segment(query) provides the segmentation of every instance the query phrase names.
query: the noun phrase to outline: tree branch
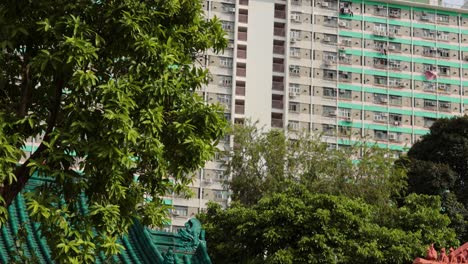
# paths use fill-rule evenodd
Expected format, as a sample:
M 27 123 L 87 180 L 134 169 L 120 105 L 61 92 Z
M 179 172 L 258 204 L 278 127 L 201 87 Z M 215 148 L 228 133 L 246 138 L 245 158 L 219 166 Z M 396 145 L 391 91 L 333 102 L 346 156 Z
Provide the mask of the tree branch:
M 25 186 L 30 177 L 30 170 L 28 167 L 32 160 L 39 158 L 47 148 L 43 143 L 41 143 L 36 151 L 20 166 L 15 170 L 16 181 L 11 183 L 7 183 L 0 189 L 0 193 L 3 198 L 5 202 L 4 206 L 8 207 L 12 202 L 18 194 Z M 59 78 L 56 82 L 56 85 L 54 97 L 54 101 L 51 107 L 50 111 L 50 115 L 47 123 L 48 125 L 42 142 L 48 142 L 50 140 L 51 134 L 55 127 L 60 108 L 62 93 L 64 82 L 63 78 Z

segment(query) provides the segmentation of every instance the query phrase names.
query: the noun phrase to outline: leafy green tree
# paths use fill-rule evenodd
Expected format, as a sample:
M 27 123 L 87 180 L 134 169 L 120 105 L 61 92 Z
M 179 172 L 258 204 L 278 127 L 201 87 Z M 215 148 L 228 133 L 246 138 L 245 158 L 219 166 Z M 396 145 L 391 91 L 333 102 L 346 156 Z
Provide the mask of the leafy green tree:
M 432 125 L 428 134 L 422 137 L 420 141 L 414 144 L 407 154 L 408 157 L 402 159 L 400 163 L 407 167 L 408 171 L 409 192 L 440 195 L 442 198 L 442 204 L 446 213 L 450 216 L 452 222 L 451 226 L 457 230 L 457 234 L 460 239 L 464 241 L 468 240 L 468 215 L 466 207 L 468 203 L 468 196 L 466 190 L 466 183 L 468 179 L 468 116 L 449 119 L 439 119 Z
M 296 135 L 293 140 L 287 139 L 283 132 L 275 130 L 265 132 L 251 123 L 243 126 L 236 126 L 233 130 L 235 141 L 234 149 L 226 155 L 230 157 L 226 165 L 227 173 L 232 176 L 232 180 L 227 183 L 232 191 L 232 199 L 246 205 L 255 205 L 260 198 L 269 193 L 282 192 L 286 187 L 283 181 L 294 181 L 299 182 L 316 192 L 362 198 L 369 203 L 384 205 L 388 205 L 392 198 L 399 197 L 404 192 L 406 184 L 406 175 L 403 168 L 392 166 L 395 160 L 387 150 L 365 145 L 357 145 L 346 148 L 332 149 L 318 136 L 306 133 Z
M 222 137 L 226 124 L 219 108 L 205 104 L 194 91 L 209 80 L 208 72 L 193 63 L 198 55 L 209 49 L 219 52 L 227 45 L 219 20 L 205 20 L 200 1 L 184 0 L 122 0 L 108 1 L 90 0 L 76 1 L 54 0 L 31 1 L 27 0 L 5 0 L 0 3 L 0 154 L 0 189 L 2 222 L 6 216 L 6 208 L 24 187 L 32 175 L 49 178 L 51 183 L 28 195 L 28 207 L 33 218 L 40 221 L 43 234 L 47 235 L 54 258 L 60 263 L 93 263 L 99 251 L 108 256 L 122 250 L 117 241 L 118 236 L 125 233 L 135 216 L 145 224 L 162 225 L 166 209 L 157 197 L 168 192 L 182 191 L 191 179 L 190 173 L 201 166 L 212 157 L 218 139 Z M 37 138 L 41 143 L 31 156 L 24 156 L 22 149 L 29 138 Z M 154 196 L 153 202 L 143 202 L 144 194 Z M 84 210 L 78 206 L 84 198 L 89 206 Z
M 454 231 L 447 227 L 449 223 L 448 217 L 440 213 L 440 200 L 438 196 L 412 195 L 405 198 L 402 206 L 393 208 L 389 225 L 382 224 L 375 212 L 379 212 L 376 205 L 365 203 L 360 199 L 324 194 L 313 194 L 303 186 L 290 183 L 288 188 L 282 193 L 268 194 L 261 198 L 257 204 L 250 207 L 235 203 L 225 211 L 218 205 L 212 203 L 206 213 L 200 216 L 206 227 L 209 250 L 215 263 L 326 263 L 408 263 L 418 256 L 423 255 L 428 244 L 437 241 L 439 246 L 457 245 Z

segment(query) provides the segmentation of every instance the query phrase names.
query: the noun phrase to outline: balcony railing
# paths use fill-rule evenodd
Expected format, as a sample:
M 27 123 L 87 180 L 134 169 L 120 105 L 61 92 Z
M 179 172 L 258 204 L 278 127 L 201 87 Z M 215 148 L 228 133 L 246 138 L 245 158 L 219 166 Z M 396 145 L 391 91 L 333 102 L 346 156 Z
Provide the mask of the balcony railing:
M 245 87 L 237 86 L 236 87 L 236 95 L 245 95 Z
M 280 36 L 284 37 L 285 35 L 285 29 L 283 28 L 274 28 L 274 35 L 276 36 Z
M 240 76 L 245 77 L 246 75 L 246 69 L 244 68 L 237 68 L 236 74 L 238 75 L 236 76 Z
M 281 100 L 272 100 L 272 107 L 276 109 L 283 109 L 283 101 Z
M 247 41 L 247 32 L 238 32 L 238 40 L 245 41 Z
M 273 81 L 272 85 L 272 89 L 278 91 L 282 91 L 284 90 L 284 86 L 283 82 Z
M 248 23 L 248 15 L 244 14 L 239 14 L 239 22 L 242 23 Z
M 284 46 L 276 45 L 274 45 L 273 48 L 273 53 L 276 54 L 284 54 L 285 48 Z
M 280 119 L 272 118 L 271 125 L 272 127 L 281 128 L 283 127 L 283 123 L 282 119 Z
M 278 63 L 273 63 L 273 71 L 276 72 L 282 72 L 280 73 L 284 72 L 284 64 L 280 63 L 282 64 Z
M 285 19 L 286 17 L 286 12 L 282 10 L 275 10 L 274 17 L 276 18 Z
M 244 114 L 245 110 L 245 105 L 235 105 L 235 113 L 238 114 Z
M 238 58 L 242 58 L 245 59 L 247 57 L 246 52 L 246 50 L 238 50 L 237 55 Z

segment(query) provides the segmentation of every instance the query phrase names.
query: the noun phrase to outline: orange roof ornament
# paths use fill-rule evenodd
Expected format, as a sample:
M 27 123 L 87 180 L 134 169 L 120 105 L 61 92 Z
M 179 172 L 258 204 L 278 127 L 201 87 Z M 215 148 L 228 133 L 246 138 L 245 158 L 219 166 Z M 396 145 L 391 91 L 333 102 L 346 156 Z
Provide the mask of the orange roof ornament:
M 430 245 L 427 251 L 427 254 L 425 258 L 416 258 L 412 264 L 453 264 L 468 263 L 468 243 L 466 243 L 455 250 L 451 247 L 447 256 L 445 247 L 441 249 L 439 255 L 436 251 L 433 244 Z

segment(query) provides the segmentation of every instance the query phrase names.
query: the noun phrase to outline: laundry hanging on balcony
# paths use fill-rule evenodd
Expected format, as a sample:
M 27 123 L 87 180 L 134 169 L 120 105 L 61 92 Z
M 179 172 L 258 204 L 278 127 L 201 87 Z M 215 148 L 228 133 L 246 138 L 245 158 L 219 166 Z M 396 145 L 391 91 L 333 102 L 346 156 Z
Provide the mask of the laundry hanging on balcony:
M 426 70 L 424 74 L 426 79 L 428 80 L 432 80 L 437 79 L 438 76 L 436 71 L 430 70 Z

